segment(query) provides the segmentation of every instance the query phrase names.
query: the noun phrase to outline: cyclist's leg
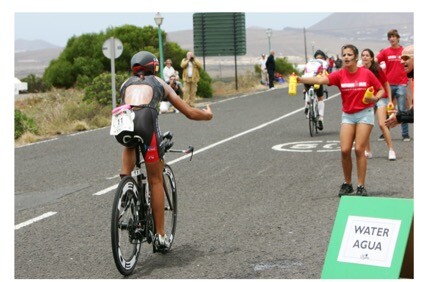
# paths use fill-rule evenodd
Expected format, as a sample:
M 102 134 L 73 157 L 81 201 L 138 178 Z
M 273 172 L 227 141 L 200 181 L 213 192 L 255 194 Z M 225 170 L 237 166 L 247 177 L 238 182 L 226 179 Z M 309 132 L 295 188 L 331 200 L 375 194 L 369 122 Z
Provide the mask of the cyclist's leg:
M 317 91 L 316 94 L 318 98 L 318 116 L 319 114 L 318 123 L 318 128 L 319 130 L 323 130 L 324 126 L 323 125 L 324 112 L 325 108 L 324 96 L 323 85 L 321 85 Z
M 318 103 L 319 119 L 322 120 L 323 120 L 325 107 L 324 96 L 323 85 L 321 85 L 319 89 L 317 91 Z
M 307 116 L 308 112 L 308 106 L 310 101 L 310 97 L 309 97 L 308 93 L 310 86 L 311 85 L 304 84 L 304 90 L 303 92 L 304 94 L 305 108 L 304 112 Z
M 164 225 L 164 205 L 165 205 L 164 201 L 163 178 L 163 160 L 158 160 L 154 162 L 145 163 L 148 176 L 148 180 L 151 193 L 151 202 L 153 213 L 155 225 L 155 232 L 160 235 L 165 236 Z
M 131 173 L 134 168 L 135 164 L 135 148 L 130 148 L 124 147 L 122 154 L 122 161 L 121 172 L 120 177 L 132 175 L 131 174 Z

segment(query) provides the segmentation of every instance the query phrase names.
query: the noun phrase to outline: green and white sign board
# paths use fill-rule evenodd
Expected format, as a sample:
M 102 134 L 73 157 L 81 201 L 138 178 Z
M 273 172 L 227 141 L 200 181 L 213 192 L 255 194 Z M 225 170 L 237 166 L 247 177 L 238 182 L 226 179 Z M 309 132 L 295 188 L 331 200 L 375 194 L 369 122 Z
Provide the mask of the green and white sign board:
M 361 279 L 384 278 L 395 279 L 399 278 L 405 255 L 406 248 L 413 221 L 413 199 L 343 196 L 340 201 L 322 272 L 321 279 L 336 278 L 348 278 Z

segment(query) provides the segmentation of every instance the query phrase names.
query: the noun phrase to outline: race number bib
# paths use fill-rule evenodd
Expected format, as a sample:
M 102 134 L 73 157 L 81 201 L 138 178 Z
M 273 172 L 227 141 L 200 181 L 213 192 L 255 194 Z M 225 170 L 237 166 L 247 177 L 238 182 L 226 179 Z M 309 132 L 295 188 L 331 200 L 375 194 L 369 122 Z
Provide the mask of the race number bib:
M 134 129 L 134 125 L 133 120 L 135 115 L 130 106 L 129 105 L 125 105 L 114 109 L 112 112 L 112 119 L 111 124 L 110 135 L 117 135 L 123 131 L 131 131 L 131 133 Z

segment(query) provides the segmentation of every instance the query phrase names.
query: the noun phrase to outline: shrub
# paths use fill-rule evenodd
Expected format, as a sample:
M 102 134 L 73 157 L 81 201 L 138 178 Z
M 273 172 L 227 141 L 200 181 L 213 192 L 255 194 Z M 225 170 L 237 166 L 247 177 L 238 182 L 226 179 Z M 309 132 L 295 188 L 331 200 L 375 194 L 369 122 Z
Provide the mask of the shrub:
M 38 77 L 33 74 L 29 74 L 29 75 L 22 79 L 22 81 L 27 83 L 28 85 L 28 92 L 31 93 L 36 93 L 45 92 L 49 90 L 50 90 L 51 87 L 45 83 L 44 82 L 42 78 Z
M 211 77 L 208 75 L 209 74 L 202 69 L 201 68 L 200 75 L 200 81 L 198 82 L 197 95 L 198 96 L 204 98 L 208 98 L 212 97 L 212 93 L 213 93 L 211 85 L 212 81 Z
M 111 73 L 103 73 L 98 76 L 94 78 L 91 84 L 84 88 L 85 95 L 84 96 L 83 101 L 90 103 L 95 102 L 105 106 L 108 105 L 112 105 L 112 98 Z M 122 83 L 127 79 L 128 75 L 124 74 L 125 73 L 115 74 L 115 78 L 116 100 L 119 105 L 119 89 Z
M 32 119 L 28 117 L 19 110 L 15 110 L 15 132 L 14 137 L 15 135 L 15 140 L 22 136 L 25 132 L 30 132 L 36 134 L 37 134 L 38 129 L 33 119 Z

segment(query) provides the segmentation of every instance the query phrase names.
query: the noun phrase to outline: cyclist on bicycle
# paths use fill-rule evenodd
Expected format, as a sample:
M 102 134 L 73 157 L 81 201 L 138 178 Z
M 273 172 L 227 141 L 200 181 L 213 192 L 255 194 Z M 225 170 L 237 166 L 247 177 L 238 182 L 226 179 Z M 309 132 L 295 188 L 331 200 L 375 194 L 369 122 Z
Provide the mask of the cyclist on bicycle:
M 326 54 L 322 50 L 317 50 L 314 54 L 314 59 L 309 60 L 305 67 L 304 73 L 301 77 L 314 77 L 318 75 L 327 75 L 328 63 L 326 60 L 327 58 Z M 323 121 L 325 105 L 324 102 L 324 95 L 323 85 L 319 85 L 321 86 L 316 90 L 316 94 L 318 98 L 318 113 L 319 111 L 318 128 L 319 130 L 323 130 Z M 304 84 L 305 90 L 304 88 L 305 102 L 305 114 L 308 115 L 308 108 L 309 98 L 307 94 L 309 89 L 313 85 Z
M 117 141 L 124 146 L 122 157 L 121 179 L 125 176 L 129 176 L 134 168 L 135 162 L 135 148 L 137 144 L 133 137 L 141 138 L 143 143 L 142 150 L 142 154 L 145 161 L 145 165 L 150 189 L 151 189 L 151 199 L 156 233 L 154 241 L 155 246 L 159 249 L 165 250 L 169 248 L 170 244 L 169 239 L 164 230 L 164 211 L 163 170 L 164 165 L 163 160 L 164 149 L 161 145 L 162 140 L 158 120 L 158 104 L 165 98 L 177 109 L 188 118 L 194 120 L 212 120 L 213 114 L 208 104 L 203 110 L 192 107 L 185 103 L 165 81 L 155 75 L 158 70 L 159 63 L 156 57 L 152 53 L 145 51 L 140 51 L 132 57 L 131 62 L 132 76 L 125 81 L 120 88 L 121 104 L 127 104 L 131 105 L 135 114 L 134 121 L 134 132 L 125 131 L 116 136 Z

